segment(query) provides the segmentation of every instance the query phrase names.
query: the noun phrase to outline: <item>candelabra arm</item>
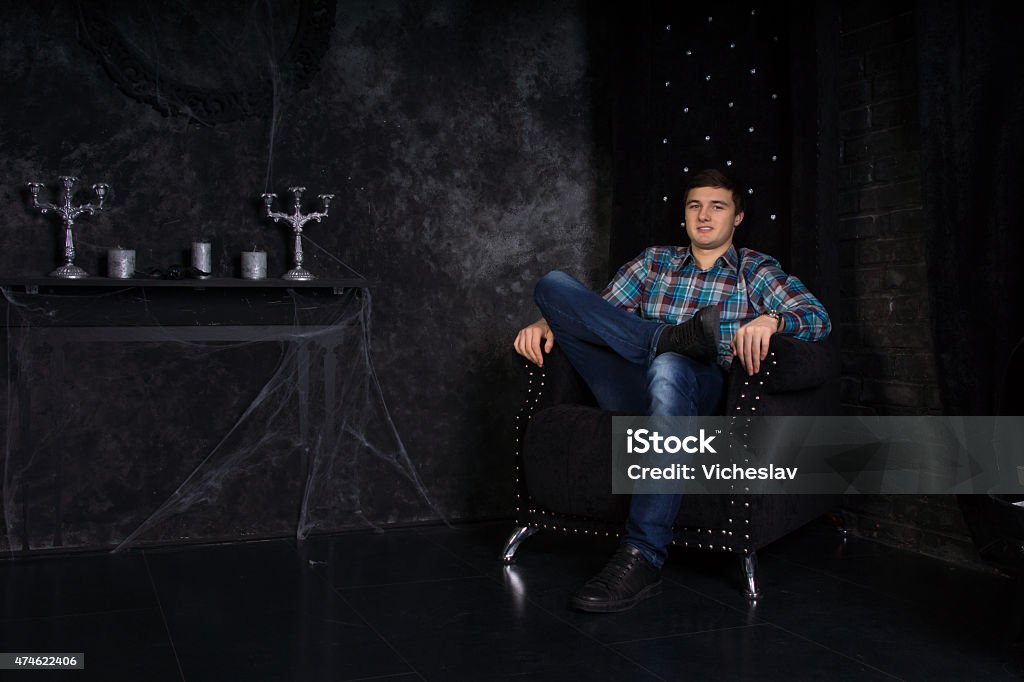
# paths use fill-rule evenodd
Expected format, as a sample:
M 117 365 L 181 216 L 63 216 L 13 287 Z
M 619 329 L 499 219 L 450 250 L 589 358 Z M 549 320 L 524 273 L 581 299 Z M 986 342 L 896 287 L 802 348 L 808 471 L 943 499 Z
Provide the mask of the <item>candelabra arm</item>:
M 272 212 L 268 207 L 266 217 L 272 219 L 275 223 L 279 223 L 283 221 L 291 225 L 292 223 L 292 217 L 287 214 L 279 212 Z
M 72 222 L 82 214 L 94 215 L 97 210 L 102 210 L 101 207 L 90 204 L 85 204 L 80 206 L 72 208 L 69 214 L 65 219 L 65 222 L 71 221 Z

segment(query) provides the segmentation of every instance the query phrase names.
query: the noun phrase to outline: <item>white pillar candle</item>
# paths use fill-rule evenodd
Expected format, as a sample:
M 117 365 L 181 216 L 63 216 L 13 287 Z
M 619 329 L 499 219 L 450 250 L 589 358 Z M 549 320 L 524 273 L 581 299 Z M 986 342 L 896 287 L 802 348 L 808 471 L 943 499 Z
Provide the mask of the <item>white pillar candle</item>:
M 197 269 L 206 273 L 212 273 L 212 261 L 211 244 L 208 242 L 194 242 L 192 245 L 192 267 Z
M 242 252 L 241 256 L 242 272 L 242 278 L 252 280 L 258 280 L 267 278 L 267 259 L 266 252 L 262 251 L 252 251 L 250 252 Z
M 119 249 L 108 249 L 108 277 L 118 279 L 128 279 L 133 276 L 135 269 L 135 250 Z

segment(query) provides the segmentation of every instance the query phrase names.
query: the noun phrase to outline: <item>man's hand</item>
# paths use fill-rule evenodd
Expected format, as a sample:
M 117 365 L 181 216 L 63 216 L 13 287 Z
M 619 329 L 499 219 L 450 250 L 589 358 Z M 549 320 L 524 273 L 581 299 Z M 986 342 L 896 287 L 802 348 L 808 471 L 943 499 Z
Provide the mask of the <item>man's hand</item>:
M 740 327 L 732 340 L 731 345 L 733 352 L 751 376 L 760 370 L 760 362 L 766 358 L 768 353 L 770 338 L 778 329 L 780 321 L 767 315 L 761 315 L 749 323 Z
M 547 322 L 542 318 L 534 323 L 520 330 L 517 335 L 514 344 L 516 352 L 539 366 L 543 366 L 543 354 L 550 353 L 554 345 L 555 338 Z M 543 343 L 543 353 L 541 351 Z

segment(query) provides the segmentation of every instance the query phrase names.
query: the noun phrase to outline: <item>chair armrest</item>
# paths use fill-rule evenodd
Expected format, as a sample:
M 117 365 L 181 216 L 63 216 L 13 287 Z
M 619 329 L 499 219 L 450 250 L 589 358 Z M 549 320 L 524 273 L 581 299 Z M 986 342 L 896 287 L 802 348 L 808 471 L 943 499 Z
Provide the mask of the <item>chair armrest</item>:
M 834 342 L 831 336 L 821 341 L 813 342 L 800 340 L 793 337 L 777 334 L 771 337 L 768 356 L 755 377 L 764 382 L 764 391 L 769 394 L 799 391 L 819 386 L 837 377 L 840 372 L 840 360 Z M 730 371 L 730 378 L 735 379 L 737 375 L 745 377 L 746 373 L 738 359 L 734 359 Z
M 537 410 L 564 404 L 575 404 L 596 407 L 597 402 L 589 388 L 556 343 L 550 354 L 545 355 L 543 368 L 539 368 L 520 356 L 516 356 L 518 361 L 524 366 L 524 374 L 531 390 L 528 394 L 527 403 L 532 402 Z
M 839 376 L 839 357 L 831 337 L 819 342 L 802 341 L 789 336 L 775 335 L 771 340 L 768 358 L 755 377 L 764 382 L 764 392 L 770 394 L 794 392 L 823 385 Z M 572 404 L 597 407 L 597 400 L 556 343 L 551 353 L 545 356 L 544 368 L 539 368 L 517 355 L 516 359 L 524 368 L 525 381 L 529 389 L 524 407 L 529 407 L 531 412 L 563 404 Z M 729 387 L 741 385 L 747 374 L 738 361 L 734 360 L 730 372 Z

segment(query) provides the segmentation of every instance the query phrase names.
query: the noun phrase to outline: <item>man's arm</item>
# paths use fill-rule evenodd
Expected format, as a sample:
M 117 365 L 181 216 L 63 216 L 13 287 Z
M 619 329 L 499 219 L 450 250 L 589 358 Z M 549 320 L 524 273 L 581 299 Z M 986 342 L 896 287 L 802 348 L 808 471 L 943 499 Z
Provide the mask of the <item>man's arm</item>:
M 734 353 L 751 376 L 759 370 L 760 364 L 767 356 L 771 336 L 776 333 L 786 334 L 805 341 L 820 341 L 827 337 L 831 330 L 831 323 L 825 308 L 798 278 L 787 275 L 774 260 L 761 263 L 748 277 L 748 295 L 755 310 L 761 314 L 738 330 L 731 344 Z

